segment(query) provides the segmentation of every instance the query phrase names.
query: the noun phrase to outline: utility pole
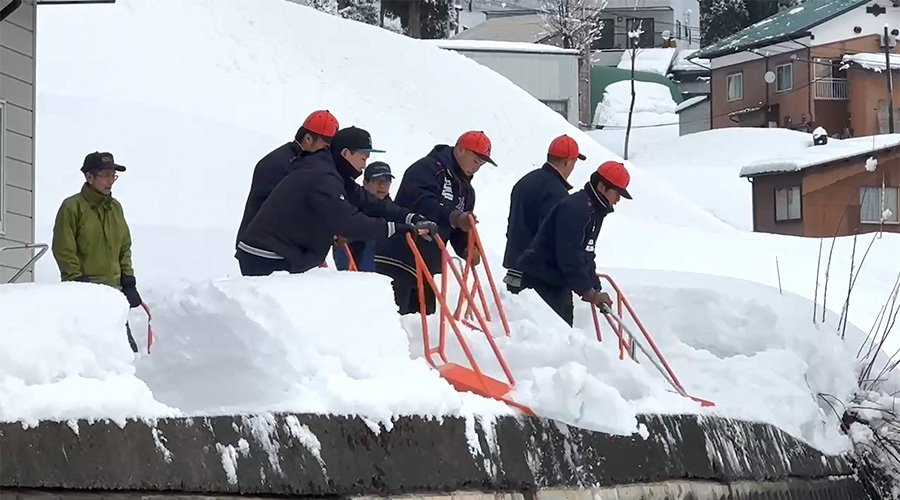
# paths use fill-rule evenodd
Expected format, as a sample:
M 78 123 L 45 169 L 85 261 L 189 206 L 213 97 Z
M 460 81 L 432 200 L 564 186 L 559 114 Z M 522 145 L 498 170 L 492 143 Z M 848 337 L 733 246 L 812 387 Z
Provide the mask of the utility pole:
M 883 38 L 883 46 L 886 65 L 885 72 L 887 80 L 888 98 L 888 129 L 891 134 L 895 133 L 894 120 L 894 112 L 893 89 L 892 77 L 891 54 L 889 39 L 889 31 L 887 22 L 884 27 Z

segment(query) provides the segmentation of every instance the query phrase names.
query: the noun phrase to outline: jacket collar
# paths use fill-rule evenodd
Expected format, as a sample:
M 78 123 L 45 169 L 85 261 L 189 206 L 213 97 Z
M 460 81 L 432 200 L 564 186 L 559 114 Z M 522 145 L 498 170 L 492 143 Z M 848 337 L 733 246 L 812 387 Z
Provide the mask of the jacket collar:
M 589 180 L 585 185 L 584 189 L 587 193 L 592 205 L 594 212 L 605 215 L 613 212 L 614 210 L 613 206 L 606 197 L 596 191 L 596 190 Z
M 85 182 L 82 187 L 80 192 L 81 196 L 85 198 L 93 207 L 101 206 L 107 204 L 112 197 L 111 195 L 104 195 L 98 192 L 93 189 Z
M 465 174 L 454 157 L 453 152 L 454 147 L 453 146 L 441 144 L 435 146 L 429 155 L 436 159 L 438 163 L 445 167 L 450 172 L 454 175 L 464 180 L 467 184 L 471 183 L 472 177 Z
M 549 163 L 543 163 L 542 169 L 553 173 L 563 184 L 567 190 L 572 190 L 573 186 L 567 182 L 567 181 L 562 175 L 554 166 Z

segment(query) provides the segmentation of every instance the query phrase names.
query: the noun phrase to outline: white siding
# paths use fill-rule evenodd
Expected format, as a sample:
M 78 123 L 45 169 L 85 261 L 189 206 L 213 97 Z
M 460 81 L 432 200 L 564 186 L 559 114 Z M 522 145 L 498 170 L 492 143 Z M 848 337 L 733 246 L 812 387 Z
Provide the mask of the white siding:
M 0 226 L 0 247 L 34 242 L 34 163 L 35 53 L 35 0 L 24 0 L 21 6 L 0 24 L 0 100 L 3 104 L 5 119 L 4 130 L 0 130 L 2 134 L 2 164 L 3 172 L 0 178 L 0 210 L 3 210 Z M 0 283 L 4 283 L 31 257 L 31 253 L 20 250 L 15 250 L 0 253 Z M 17 280 L 21 282 L 33 280 L 33 272 L 29 271 Z

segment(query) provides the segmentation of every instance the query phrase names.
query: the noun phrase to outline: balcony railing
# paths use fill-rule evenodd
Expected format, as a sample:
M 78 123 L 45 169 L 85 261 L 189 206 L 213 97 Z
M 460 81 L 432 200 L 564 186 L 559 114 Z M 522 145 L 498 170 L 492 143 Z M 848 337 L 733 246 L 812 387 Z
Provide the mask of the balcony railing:
M 818 79 L 814 82 L 815 94 L 815 99 L 826 100 L 845 100 L 849 99 L 848 84 L 846 79 L 838 78 L 824 78 Z

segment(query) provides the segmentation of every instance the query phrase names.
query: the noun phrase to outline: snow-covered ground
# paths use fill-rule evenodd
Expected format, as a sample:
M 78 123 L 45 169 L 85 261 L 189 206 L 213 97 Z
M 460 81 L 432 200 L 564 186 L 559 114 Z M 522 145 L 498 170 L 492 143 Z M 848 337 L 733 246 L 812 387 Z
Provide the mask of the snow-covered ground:
M 25 315 L 32 324 L 6 329 L 10 315 L 0 313 L 0 339 L 7 359 L 28 360 L 30 368 L 0 363 L 0 419 L 17 419 L 126 416 L 284 410 L 357 413 L 385 425 L 398 413 L 494 415 L 510 411 L 504 405 L 455 392 L 422 361 L 418 318 L 395 315 L 387 277 L 317 270 L 302 276 L 238 277 L 232 244 L 255 161 L 288 139 L 311 109 L 331 108 L 342 124 L 367 127 L 397 174 L 439 142 L 451 142 L 466 128 L 484 129 L 494 142 L 493 155 L 500 167 L 484 167 L 475 178 L 480 231 L 499 282 L 510 188 L 520 176 L 542 163 L 550 139 L 564 132 L 576 138 L 587 156 L 569 180 L 579 187 L 598 163 L 617 157 L 510 82 L 466 57 L 372 27 L 332 17 L 282 0 L 254 0 L 224 4 L 219 0 L 190 0 L 171 5 L 149 0 L 120 0 L 114 5 L 57 6 L 39 16 L 36 215 L 39 241 L 48 241 L 57 204 L 80 187 L 79 165 L 86 152 L 108 149 L 128 168 L 114 188 L 131 225 L 138 285 L 154 312 L 154 351 L 133 361 L 124 339 L 124 298 L 106 293 L 90 311 L 101 325 L 89 335 L 74 329 L 76 311 Z M 576 329 L 568 329 L 530 290 L 513 297 L 500 290 L 513 333 L 497 340 L 517 381 L 514 398 L 542 414 L 594 429 L 620 433 L 636 433 L 636 412 L 707 412 L 774 423 L 828 452 L 848 446 L 820 392 L 848 402 L 854 387 L 853 347 L 840 344 L 835 314 L 816 326 L 811 323 L 819 241 L 738 231 L 703 201 L 704 191 L 718 189 L 714 182 L 672 183 L 657 168 L 637 164 L 632 166 L 632 201 L 623 201 L 604 224 L 597 265 L 620 283 L 689 393 L 718 403 L 708 411 L 672 393 L 644 357 L 639 365 L 617 359 L 616 342 L 596 343 L 588 307 L 576 303 Z M 856 283 L 849 318 L 867 331 L 895 281 L 900 238 L 886 235 L 876 242 Z M 12 304 L 48 295 L 44 303 L 66 302 L 55 293 L 87 298 L 97 287 L 81 284 L 59 285 L 54 263 L 48 257 L 38 264 L 39 284 L 2 287 Z M 828 291 L 828 307 L 838 311 L 848 288 L 851 239 L 837 241 Z M 492 371 L 483 337 L 466 332 L 485 368 Z M 58 341 L 51 356 L 43 355 L 35 332 Z M 141 342 L 146 323 L 139 312 L 130 311 L 132 328 Z M 49 364 L 92 358 L 60 371 Z M 850 324 L 847 336 L 858 343 L 864 332 Z M 62 392 L 67 396 L 48 407 L 45 395 Z

